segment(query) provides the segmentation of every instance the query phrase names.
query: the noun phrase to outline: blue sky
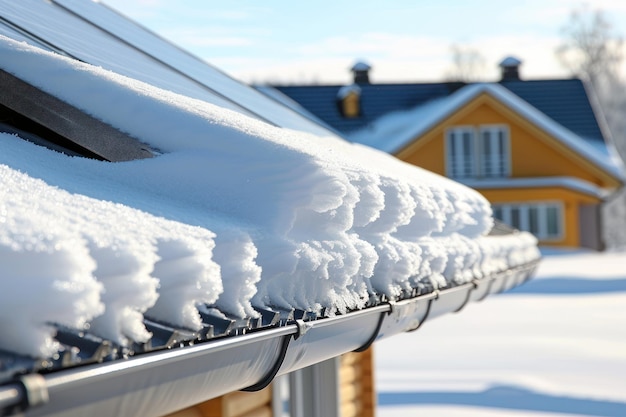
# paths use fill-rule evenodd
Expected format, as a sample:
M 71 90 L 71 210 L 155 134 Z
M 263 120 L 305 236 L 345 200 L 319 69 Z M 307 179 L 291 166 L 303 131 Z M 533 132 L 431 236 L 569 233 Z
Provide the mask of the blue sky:
M 515 3 L 490 0 L 445 0 L 335 1 L 306 2 L 277 0 L 264 2 L 245 0 L 227 2 L 206 0 L 100 0 L 185 48 L 228 73 L 246 82 L 297 82 L 342 83 L 350 81 L 349 68 L 357 60 L 366 60 L 372 67 L 372 80 L 382 82 L 407 81 L 435 81 L 445 79 L 452 70 L 452 45 L 479 51 L 484 60 L 481 75 L 482 80 L 494 80 L 498 77 L 497 63 L 507 55 L 514 55 L 523 61 L 522 76 L 530 78 L 563 77 L 569 75 L 554 57 L 554 50 L 563 40 L 562 30 L 572 11 L 583 6 L 584 2 L 572 0 L 526 0 Z M 594 0 L 592 9 L 602 9 L 617 31 L 623 35 L 626 31 L 626 2 L 615 0 Z

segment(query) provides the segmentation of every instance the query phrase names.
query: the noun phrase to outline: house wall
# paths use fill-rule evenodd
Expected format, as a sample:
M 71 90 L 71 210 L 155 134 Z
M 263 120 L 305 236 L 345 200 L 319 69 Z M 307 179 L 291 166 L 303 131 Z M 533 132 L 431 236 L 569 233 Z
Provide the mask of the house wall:
M 360 353 L 353 352 L 342 355 L 338 361 L 339 366 L 335 367 L 334 373 L 338 383 L 339 417 L 375 417 L 376 397 L 374 379 L 373 348 L 371 347 L 367 350 Z M 166 416 L 164 417 L 271 417 L 283 414 L 279 411 L 285 404 L 273 404 L 272 391 L 275 387 L 273 382 L 269 387 L 257 392 L 233 392 Z M 298 394 L 290 392 L 291 400 L 306 397 L 303 407 L 308 408 L 315 407 L 315 396 L 310 389 Z M 302 410 L 303 416 L 319 415 L 319 410 Z M 296 387 L 290 386 L 289 391 L 296 389 Z
M 166 416 L 164 417 L 272 417 L 272 385 L 258 392 L 233 392 Z
M 602 205 L 597 204 L 585 204 L 580 207 L 580 219 L 581 241 L 581 246 L 597 250 L 605 250 L 605 245 L 602 236 L 601 206 Z
M 374 417 L 376 405 L 376 398 L 374 382 L 373 365 L 373 348 L 371 347 L 363 353 L 357 353 L 353 352 L 342 355 L 340 365 L 339 377 L 340 389 L 340 417 Z

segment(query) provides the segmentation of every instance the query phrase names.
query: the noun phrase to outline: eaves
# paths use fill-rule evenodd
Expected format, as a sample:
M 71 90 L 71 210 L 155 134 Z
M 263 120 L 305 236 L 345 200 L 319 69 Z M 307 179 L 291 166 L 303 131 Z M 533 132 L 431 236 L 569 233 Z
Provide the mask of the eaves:
M 101 416 L 136 415 L 153 416 L 166 414 L 236 390 L 258 390 L 264 388 L 276 377 L 348 352 L 364 350 L 376 341 L 402 333 L 416 330 L 427 321 L 444 314 L 461 311 L 469 302 L 481 301 L 486 297 L 520 285 L 531 277 L 537 265 L 536 261 L 455 287 L 429 293 L 395 302 L 384 302 L 372 307 L 338 316 L 318 319 L 294 319 L 255 331 L 206 340 L 181 341 L 179 346 L 136 355 L 127 359 L 92 364 L 43 373 L 30 373 L 0 386 L 0 411 L 2 415 L 47 416 L 83 416 L 89 414 Z

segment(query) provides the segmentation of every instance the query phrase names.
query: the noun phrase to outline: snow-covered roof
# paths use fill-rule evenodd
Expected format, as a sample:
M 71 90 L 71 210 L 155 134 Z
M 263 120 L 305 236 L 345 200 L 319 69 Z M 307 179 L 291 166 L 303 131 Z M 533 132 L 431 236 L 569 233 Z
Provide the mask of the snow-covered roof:
M 183 353 L 150 355 L 115 369 L 126 413 L 169 412 L 214 395 L 269 380 L 280 370 L 285 373 L 420 325 L 425 319 L 462 308 L 465 304 L 527 280 L 539 256 L 534 236 L 524 232 L 499 236 L 489 235 L 493 222 L 490 204 L 476 191 L 371 148 L 346 142 L 324 130 L 320 134 L 277 126 L 209 101 L 183 95 L 0 35 L 0 69 L 158 151 L 153 158 L 112 163 L 70 156 L 21 140 L 17 135 L 0 134 L 0 255 L 3 265 L 0 282 L 0 316 L 16 318 L 2 329 L 12 336 L 0 338 L 0 362 L 6 353 L 43 361 L 23 368 L 0 369 L 0 380 L 55 364 L 82 363 L 74 342 L 108 341 L 108 350 L 90 358 L 94 361 L 209 340 L 221 323 L 240 319 L 243 327 L 218 333 L 238 339 L 185 347 Z M 78 369 L 42 387 L 54 391 L 52 410 L 65 416 L 70 402 L 74 415 L 84 415 L 86 402 L 104 412 L 111 403 L 98 398 L 111 383 L 101 365 L 98 372 Z M 154 375 L 167 375 L 186 395 L 172 395 L 173 384 L 155 380 Z M 164 326 L 173 328 L 166 341 L 157 343 Z M 211 352 L 203 366 L 215 366 L 216 372 L 203 371 L 199 360 Z M 265 331 L 240 335 L 254 328 L 253 321 Z M 224 363 L 238 372 L 222 373 Z M 336 324 L 331 344 L 326 333 Z M 267 321 L 267 312 L 281 316 Z
M 193 295 L 193 300 L 215 303 L 220 309 L 239 316 L 253 313 L 250 302 L 263 307 L 346 310 L 362 308 L 373 290 L 392 298 L 411 288 L 426 284 L 436 289 L 463 282 L 469 270 L 483 274 L 510 266 L 506 258 L 488 256 L 489 238 L 484 237 L 492 225 L 490 204 L 475 191 L 426 171 L 404 164 L 385 154 L 337 139 L 318 137 L 278 128 L 205 102 L 168 92 L 128 78 L 2 37 L 2 68 L 165 153 L 156 158 L 113 165 L 67 157 L 3 136 L 1 160 L 16 183 L 3 201 L 12 227 L 3 229 L 9 243 L 24 232 L 23 225 L 34 216 L 33 237 L 41 233 L 37 213 L 11 209 L 6 205 L 43 206 L 50 202 L 50 218 L 66 218 L 62 234 L 56 237 L 51 229 L 50 245 L 35 250 L 51 251 L 64 241 L 66 233 L 87 246 L 74 254 L 79 258 L 94 258 L 83 271 L 93 273 L 99 262 L 89 248 L 90 239 L 106 243 L 99 233 L 111 234 L 106 221 L 92 222 L 90 238 L 79 224 L 68 227 L 81 212 L 96 214 L 103 200 L 120 204 L 111 206 L 111 216 L 122 222 L 126 212 L 137 213 L 136 227 L 125 226 L 117 239 L 138 240 L 144 229 L 155 230 L 157 237 L 143 237 L 148 255 L 114 246 L 147 270 L 170 251 L 159 248 L 158 240 L 176 240 L 175 235 L 159 237 L 149 217 L 167 218 L 203 228 L 207 252 L 214 244 L 220 268 L 207 266 L 212 272 L 199 274 L 213 281 L 203 298 Z M 451 262 L 449 247 L 476 253 L 462 262 Z M 29 253 L 29 244 L 7 243 L 7 250 Z M 96 293 L 89 293 L 95 307 L 82 321 L 100 314 Z M 31 355 L 50 345 L 50 338 L 44 345 L 31 345 Z M 67 210 L 63 207 L 77 206 L 76 199 L 85 202 L 82 210 Z M 193 329 L 193 311 L 188 322 L 177 322 Z M 13 270 L 8 258 L 5 270 Z M 43 191 L 31 192 L 36 185 Z M 216 233 L 216 242 L 208 237 Z
M 465 86 L 449 96 L 432 100 L 411 110 L 392 112 L 371 123 L 366 127 L 353 133 L 347 134 L 349 140 L 360 143 L 391 153 L 397 152 L 450 116 L 460 108 L 482 94 L 488 94 L 514 111 L 584 158 L 614 177 L 622 180 L 626 179 L 623 165 L 618 156 L 613 154 L 610 148 L 604 145 L 594 146 L 547 116 L 504 87 L 494 83 L 478 83 Z
M 517 58 L 513 56 L 507 56 L 509 57 L 505 57 L 500 63 L 499 66 L 504 67 L 514 67 L 518 66 L 522 64 L 522 61 Z
M 353 93 L 359 95 L 360 95 L 361 91 L 361 89 L 358 84 L 353 84 L 355 83 L 344 86 L 338 90 L 337 94 L 337 98 L 341 100 L 342 99 L 346 98 L 349 94 Z
M 367 63 L 363 61 L 357 61 L 351 68 L 352 71 L 367 71 L 371 69 L 371 66 Z

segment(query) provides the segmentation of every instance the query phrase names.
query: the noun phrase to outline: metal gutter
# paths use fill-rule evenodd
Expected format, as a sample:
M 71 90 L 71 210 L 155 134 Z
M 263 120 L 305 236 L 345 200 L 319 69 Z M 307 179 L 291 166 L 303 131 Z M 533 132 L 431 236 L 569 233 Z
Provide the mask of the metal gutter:
M 315 364 L 351 351 L 363 349 L 373 342 L 399 333 L 416 330 L 425 322 L 443 314 L 460 311 L 470 302 L 480 301 L 486 297 L 521 284 L 531 277 L 538 262 L 536 261 L 470 283 L 394 302 L 386 302 L 376 306 L 334 317 L 310 320 L 298 319 L 243 334 L 208 340 L 192 345 L 143 353 L 129 358 L 87 365 L 45 373 L 30 374 L 0 387 L 0 415 L 10 415 L 23 411 L 23 416 L 83 416 L 88 414 L 102 416 L 136 415 L 151 416 L 163 415 L 188 407 L 236 390 L 258 390 L 270 383 L 274 377 Z

